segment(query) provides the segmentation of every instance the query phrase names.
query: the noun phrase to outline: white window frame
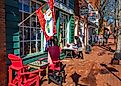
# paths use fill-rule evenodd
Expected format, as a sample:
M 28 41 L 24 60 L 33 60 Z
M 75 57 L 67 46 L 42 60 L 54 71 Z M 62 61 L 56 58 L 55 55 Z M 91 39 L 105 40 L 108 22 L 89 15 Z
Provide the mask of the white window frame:
M 67 40 L 68 37 L 67 37 L 68 35 L 67 35 L 68 30 L 67 29 L 68 29 L 68 23 L 69 23 L 69 15 L 63 12 L 58 13 L 60 14 L 60 17 L 61 17 L 61 15 L 64 15 L 67 16 L 67 19 L 66 20 L 68 21 L 66 23 L 67 25 L 66 26 L 64 26 L 64 29 L 62 29 L 63 33 L 64 34 L 65 31 L 65 37 L 63 38 L 61 37 L 62 40 L 65 40 L 65 42 L 64 41 L 62 41 L 62 46 L 64 47 L 64 46 L 66 46 L 66 44 L 68 40 Z M 60 19 L 60 23 L 61 23 L 61 19 Z M 60 29 L 60 33 L 61 33 L 61 29 Z M 64 24 L 65 22 L 62 22 Z M 64 30 L 64 31 L 63 31 Z
M 35 17 L 35 21 L 36 25 L 34 28 L 32 25 L 32 18 L 30 17 L 29 23 L 31 24 L 28 26 L 24 25 L 24 23 L 20 26 L 18 27 L 20 28 L 19 31 L 22 27 L 22 30 L 21 30 L 23 34 L 22 33 L 22 37 L 23 39 L 21 40 L 20 41 L 20 45 L 22 42 L 22 46 L 19 47 L 22 47 L 22 51 L 21 55 L 25 55 L 30 54 L 32 53 L 32 46 L 32 42 L 35 42 L 34 46 L 35 50 L 35 52 L 33 52 L 34 53 L 38 52 L 42 52 L 43 51 L 42 46 L 43 42 L 42 39 L 43 33 L 41 29 L 40 28 L 41 27 L 37 27 L 37 24 L 38 20 L 36 15 Z M 35 3 L 36 3 L 36 7 L 37 9 L 37 4 L 39 4 L 38 0 L 37 2 L 32 0 L 30 0 L 29 4 L 30 3 L 29 5 L 30 13 L 24 11 L 24 6 L 23 5 L 25 0 L 21 0 L 22 6 L 22 10 L 20 10 L 18 11 L 22 13 L 22 17 L 21 17 L 23 21 L 24 19 L 25 14 L 24 16 L 25 12 L 26 13 L 30 15 L 32 12 L 32 7 L 31 9 L 32 2 Z M 36 36 L 35 40 L 33 39 L 32 41 L 31 37 L 32 39 L 32 31 L 31 33 L 32 29 L 34 29 L 36 33 L 38 33 L 36 32 L 40 29 L 40 33 L 39 33 L 41 37 L 40 41 L 39 39 L 38 41 L 38 35 L 39 34 L 35 34 L 35 38 Z M 30 39 L 28 40 L 24 39 L 24 36 L 25 38 L 24 32 L 25 34 L 24 30 L 27 28 L 28 29 L 29 27 L 30 31 L 29 29 L 30 33 L 29 32 Z M 25 51 L 24 47 L 25 49 L 25 41 L 27 44 L 27 42 L 31 43 L 28 45 L 30 46 L 29 51 L 30 52 L 26 54 L 24 53 Z M 40 48 L 42 49 L 38 49 L 38 42 L 40 42 Z

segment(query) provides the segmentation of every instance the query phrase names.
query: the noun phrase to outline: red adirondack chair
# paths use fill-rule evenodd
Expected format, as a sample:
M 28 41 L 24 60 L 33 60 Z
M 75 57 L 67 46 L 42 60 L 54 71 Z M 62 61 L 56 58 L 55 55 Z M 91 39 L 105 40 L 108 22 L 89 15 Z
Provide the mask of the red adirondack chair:
M 40 70 L 35 70 L 31 72 L 28 71 L 28 66 L 24 66 L 22 62 L 22 59 L 18 56 L 12 54 L 8 54 L 8 57 L 12 64 L 10 65 L 8 70 L 9 74 L 9 77 L 8 86 L 39 86 L 39 78 L 40 80 L 39 74 Z M 15 74 L 13 74 L 13 72 L 14 70 Z
M 59 46 L 52 46 L 48 48 L 49 55 L 48 59 L 49 58 L 49 56 L 52 61 L 49 65 L 48 70 L 48 79 L 49 83 L 48 81 L 49 84 L 51 80 L 58 84 L 62 84 L 62 82 L 65 76 L 64 77 L 65 73 L 64 67 L 65 67 L 59 59 L 60 59 L 60 50 Z
M 50 55 L 51 61 L 52 59 L 52 64 L 49 64 L 49 69 L 52 70 L 56 70 L 60 71 L 60 64 L 59 66 L 60 63 L 60 59 L 59 61 L 60 55 L 60 48 L 57 46 L 52 46 L 48 48 L 48 51 Z

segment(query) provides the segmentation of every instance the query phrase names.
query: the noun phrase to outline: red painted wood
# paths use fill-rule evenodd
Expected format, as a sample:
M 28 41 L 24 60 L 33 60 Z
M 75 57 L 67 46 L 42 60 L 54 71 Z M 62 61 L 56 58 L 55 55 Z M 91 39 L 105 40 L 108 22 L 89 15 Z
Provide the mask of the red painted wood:
M 39 86 L 39 78 L 40 80 L 39 75 L 40 70 L 35 70 L 31 72 L 30 72 L 26 69 L 28 69 L 28 66 L 24 66 L 22 62 L 22 59 L 18 56 L 12 54 L 8 54 L 8 58 L 9 58 L 12 64 L 9 66 L 9 71 L 8 69 L 9 73 L 9 81 L 8 86 L 29 86 L 35 82 L 36 82 L 36 86 Z M 12 71 L 15 71 L 16 73 L 14 80 L 13 77 Z

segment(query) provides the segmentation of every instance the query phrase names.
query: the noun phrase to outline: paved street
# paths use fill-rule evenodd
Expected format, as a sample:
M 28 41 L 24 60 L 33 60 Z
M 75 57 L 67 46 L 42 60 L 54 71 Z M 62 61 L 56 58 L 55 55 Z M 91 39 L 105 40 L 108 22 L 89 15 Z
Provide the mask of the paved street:
M 120 65 L 110 65 L 111 58 L 113 57 L 113 52 L 108 51 L 107 52 L 106 47 L 93 46 L 92 50 L 90 54 L 85 54 L 84 52 L 84 58 L 83 60 L 79 59 L 74 59 L 76 58 L 70 59 L 72 58 L 67 58 L 63 60 L 63 63 L 66 64 L 66 68 L 65 68 L 67 76 L 66 77 L 66 83 L 63 84 L 63 86 L 74 86 L 74 82 L 77 83 L 77 86 L 121 86 L 121 63 L 120 61 Z M 111 42 L 113 42 L 113 39 L 109 39 L 109 44 L 110 44 L 109 46 L 113 49 L 115 49 L 115 45 Z M 56 85 L 52 83 L 48 85 L 47 82 L 48 81 L 44 81 L 42 85 L 43 86 L 56 86 Z M 98 54 L 102 53 L 101 54 L 101 55 Z

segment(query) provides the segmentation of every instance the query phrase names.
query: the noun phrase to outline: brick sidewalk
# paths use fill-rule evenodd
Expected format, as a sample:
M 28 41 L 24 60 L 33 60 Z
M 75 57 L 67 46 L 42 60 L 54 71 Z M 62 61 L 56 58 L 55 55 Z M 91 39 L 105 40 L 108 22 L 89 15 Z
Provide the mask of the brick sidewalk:
M 109 64 L 113 56 L 113 52 L 108 51 L 103 48 L 98 46 L 94 46 L 92 49 L 92 50 L 90 54 L 85 54 L 84 52 L 84 57 L 83 61 L 82 59 L 78 59 L 72 58 L 74 59 L 68 58 L 64 59 L 63 62 L 63 63 L 67 65 L 66 66 L 65 70 L 67 75 L 66 78 L 66 83 L 63 83 L 63 86 L 74 86 L 74 81 L 75 80 L 76 80 L 78 84 L 77 86 L 121 86 L 121 62 L 120 65 L 111 65 Z M 46 81 L 41 85 L 44 86 L 58 86 L 53 83 L 47 84 L 47 81 Z M 101 52 L 105 52 L 100 56 L 97 56 L 99 55 L 97 54 Z M 115 45 L 109 45 L 114 49 L 115 49 Z M 74 78 L 74 80 L 72 79 Z M 104 65 L 101 65 L 102 64 Z

